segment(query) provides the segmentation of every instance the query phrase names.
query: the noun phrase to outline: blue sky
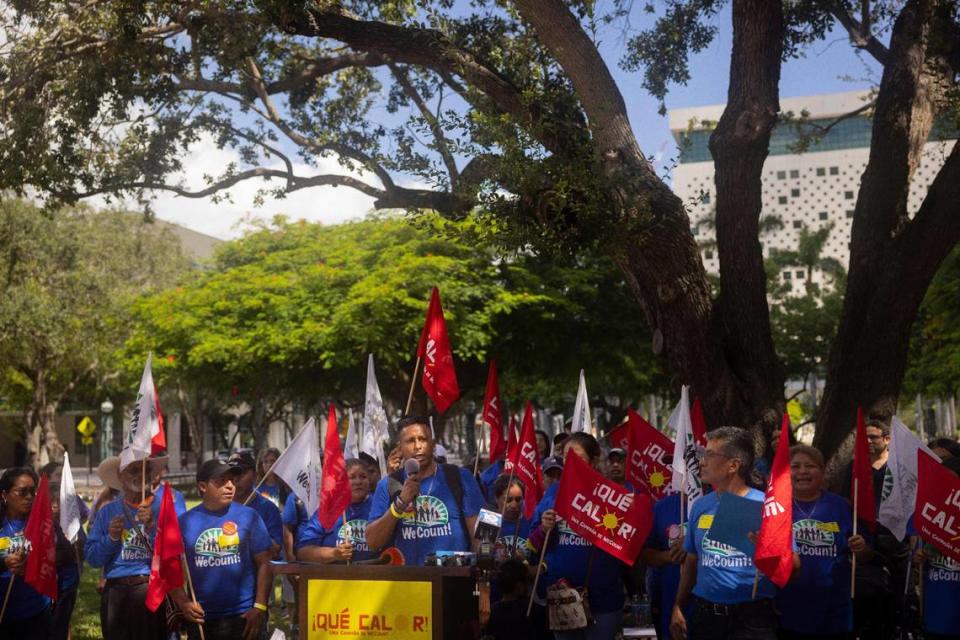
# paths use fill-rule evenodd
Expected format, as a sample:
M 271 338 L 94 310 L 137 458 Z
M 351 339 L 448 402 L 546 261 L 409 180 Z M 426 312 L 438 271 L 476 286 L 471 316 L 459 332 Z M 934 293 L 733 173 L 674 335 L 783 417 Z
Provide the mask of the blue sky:
M 161 193 L 154 206 L 159 217 L 220 238 L 236 237 L 243 229 L 245 219 L 270 217 L 281 212 L 290 217 L 330 223 L 361 217 L 371 209 L 372 199 L 345 188 L 325 188 L 300 192 L 282 200 L 267 200 L 262 206 L 254 206 L 253 199 L 259 184 L 248 182 L 231 189 L 232 202 L 213 203 L 208 199 L 192 201 Z M 857 55 L 843 33 L 835 33 L 809 47 L 802 58 L 786 62 L 782 70 L 780 88 L 781 98 L 867 89 L 879 82 L 880 69 L 868 56 Z M 658 103 L 642 87 L 642 74 L 623 71 L 618 64 L 625 47 L 623 25 L 608 25 L 600 32 L 601 50 L 619 85 L 626 101 L 632 126 L 645 153 L 659 156 L 661 166 L 675 156 L 675 147 L 668 128 L 667 117 L 658 115 Z M 731 42 L 730 11 L 728 7 L 713 19 L 719 33 L 708 49 L 692 57 L 690 64 L 691 80 L 686 86 L 672 86 L 666 100 L 668 109 L 724 103 L 726 98 Z M 217 173 L 228 163 L 237 158 L 228 150 L 219 150 L 211 143 L 200 143 L 186 161 L 188 182 L 195 182 L 205 173 Z M 635 29 L 649 25 L 653 21 L 639 7 L 630 18 Z M 321 171 L 340 171 L 333 160 L 320 164 Z

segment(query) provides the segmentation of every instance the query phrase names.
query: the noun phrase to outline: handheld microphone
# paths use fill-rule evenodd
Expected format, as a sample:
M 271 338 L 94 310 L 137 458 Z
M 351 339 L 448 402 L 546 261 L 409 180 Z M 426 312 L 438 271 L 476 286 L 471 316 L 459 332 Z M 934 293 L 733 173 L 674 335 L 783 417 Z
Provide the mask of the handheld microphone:
M 407 476 L 419 473 L 420 469 L 420 465 L 417 459 L 413 458 L 408 458 L 404 463 L 404 471 Z

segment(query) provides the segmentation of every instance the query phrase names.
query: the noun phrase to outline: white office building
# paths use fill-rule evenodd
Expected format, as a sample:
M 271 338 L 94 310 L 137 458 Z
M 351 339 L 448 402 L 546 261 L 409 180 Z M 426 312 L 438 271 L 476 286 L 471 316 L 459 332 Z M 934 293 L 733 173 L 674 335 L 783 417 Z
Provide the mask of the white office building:
M 837 119 L 866 105 L 869 98 L 863 91 L 781 99 L 781 109 L 798 117 L 806 113 L 806 123 L 831 128 L 818 140 L 814 140 L 804 153 L 794 152 L 800 137 L 794 126 L 783 124 L 774 129 L 763 173 L 763 216 L 775 215 L 783 222 L 782 228 L 761 235 L 765 258 L 771 249 L 796 250 L 800 233 L 804 227 L 812 231 L 834 224 L 822 255 L 836 258 L 846 267 L 849 259 L 848 243 L 860 181 L 868 159 L 872 125 L 869 114 Z M 714 238 L 714 225 L 705 222 L 713 219 L 715 202 L 714 166 L 708 146 L 709 137 L 724 108 L 723 104 L 671 110 L 669 114 L 670 129 L 680 148 L 679 162 L 672 174 L 673 188 L 686 204 L 707 271 L 716 274 L 720 272 L 716 251 L 710 243 Z M 919 167 L 913 178 L 908 206 L 911 213 L 915 213 L 956 139 L 956 133 L 947 134 L 938 126 L 931 135 Z M 797 294 L 804 292 L 807 274 L 801 268 L 783 268 L 780 277 Z M 812 281 L 820 283 L 823 275 L 815 270 Z

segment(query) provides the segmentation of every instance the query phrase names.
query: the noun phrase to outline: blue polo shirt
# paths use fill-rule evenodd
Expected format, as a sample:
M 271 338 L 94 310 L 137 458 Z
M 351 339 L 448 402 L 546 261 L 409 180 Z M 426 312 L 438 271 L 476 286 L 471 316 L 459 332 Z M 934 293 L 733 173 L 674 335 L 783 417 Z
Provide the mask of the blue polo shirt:
M 33 617 L 49 606 L 51 602 L 49 598 L 39 593 L 31 586 L 26 583 L 23 576 L 13 576 L 9 569 L 2 562 L 7 555 L 24 551 L 29 554 L 30 544 L 24 536 L 25 520 L 10 520 L 4 519 L 0 528 L 0 566 L 4 570 L 0 574 L 0 588 L 5 595 L 12 579 L 14 580 L 5 615 L 5 619 L 14 620 L 21 620 Z
M 155 527 L 148 530 L 136 519 L 136 508 L 126 504 L 121 494 L 97 512 L 86 543 L 85 552 L 87 561 L 92 567 L 103 568 L 105 577 L 111 579 L 134 576 L 149 576 L 152 557 L 152 546 Z M 111 520 L 118 515 L 123 519 L 123 528 L 120 540 L 116 541 L 111 539 L 108 532 Z
M 325 529 L 320 523 L 316 512 L 303 527 L 298 530 L 296 540 L 296 549 L 306 546 L 316 546 L 333 547 L 344 542 L 349 539 L 354 548 L 353 560 L 358 561 L 376 558 L 379 554 L 369 549 L 366 540 L 366 528 L 373 499 L 368 495 L 362 502 L 349 505 L 346 510 L 346 527 L 342 515 L 338 518 L 331 529 Z
M 260 516 L 251 508 L 233 502 L 226 508 L 217 512 L 208 510 L 201 504 L 188 511 L 178 519 L 185 547 L 186 557 L 199 603 L 204 610 L 206 618 L 214 620 L 242 614 L 252 608 L 256 594 L 256 578 L 257 570 L 255 556 L 271 549 L 272 541 Z
M 698 557 L 698 567 L 696 583 L 693 589 L 693 594 L 706 601 L 722 604 L 736 604 L 751 601 L 756 570 L 751 557 L 728 545 L 710 540 L 708 533 L 719 504 L 719 493 L 713 492 L 698 498 L 690 509 L 690 516 L 684 544 L 684 550 Z M 772 598 L 775 594 L 775 587 L 761 571 L 757 591 L 757 599 Z M 751 488 L 744 497 L 763 503 L 765 493 Z

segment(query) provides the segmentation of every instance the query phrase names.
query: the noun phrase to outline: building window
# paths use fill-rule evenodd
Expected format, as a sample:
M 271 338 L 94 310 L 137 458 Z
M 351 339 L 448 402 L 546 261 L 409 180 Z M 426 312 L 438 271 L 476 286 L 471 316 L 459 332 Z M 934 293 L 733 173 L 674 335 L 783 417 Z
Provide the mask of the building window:
M 826 212 L 820 212 L 819 215 L 819 219 L 823 221 L 827 220 L 828 218 L 828 213 Z
M 778 203 L 782 205 L 786 205 L 788 201 L 786 196 L 779 196 L 778 199 Z
M 839 173 L 839 168 L 835 166 L 829 168 L 829 171 L 830 175 L 838 175 Z
M 799 281 L 805 279 L 805 272 L 801 270 L 797 270 L 796 273 L 796 277 Z
M 792 178 L 799 178 L 799 170 L 790 170 L 789 174 L 791 179 Z
M 845 191 L 844 194 L 844 198 L 848 200 L 852 200 L 854 197 L 854 192 L 852 191 Z
M 798 189 L 791 189 L 791 194 L 790 192 L 791 197 L 799 197 L 800 195 L 800 190 Z
M 798 229 L 802 228 L 802 221 L 798 220 L 794 220 L 793 223 L 793 227 L 794 229 Z
M 779 180 L 785 179 L 787 175 L 785 171 L 777 171 L 776 175 L 777 179 L 781 179 Z
M 788 271 L 784 271 L 783 276 L 784 280 L 791 280 L 792 278 L 792 272 Z
M 851 220 L 854 216 L 854 211 L 853 209 L 849 209 L 845 211 L 847 219 L 848 218 L 851 218 Z
M 818 167 L 817 169 L 816 167 L 816 174 L 818 177 L 822 177 L 826 175 L 826 169 L 822 167 Z

